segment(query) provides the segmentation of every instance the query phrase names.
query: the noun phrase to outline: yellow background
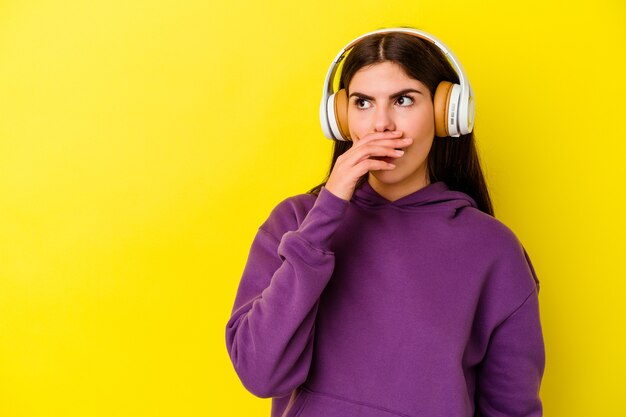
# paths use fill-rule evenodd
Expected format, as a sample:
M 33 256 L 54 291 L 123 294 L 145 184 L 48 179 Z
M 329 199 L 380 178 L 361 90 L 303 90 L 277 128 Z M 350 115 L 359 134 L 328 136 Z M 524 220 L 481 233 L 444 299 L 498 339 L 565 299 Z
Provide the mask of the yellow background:
M 515 232 L 530 254 L 542 284 L 540 300 L 548 362 L 541 390 L 546 416 L 624 416 L 626 360 L 624 160 L 626 5 L 618 0 L 503 2 L 499 0 L 338 1 L 129 1 L 7 0 L 0 2 L 0 416 L 269 416 L 270 400 L 256 398 L 242 387 L 227 355 L 224 332 L 248 250 L 256 229 L 281 199 L 305 191 L 322 180 L 330 160 L 331 142 L 323 137 L 317 115 L 323 80 L 332 58 L 351 38 L 385 26 L 411 25 L 441 37 L 461 60 L 473 85 L 477 101 L 476 136 L 498 218 Z

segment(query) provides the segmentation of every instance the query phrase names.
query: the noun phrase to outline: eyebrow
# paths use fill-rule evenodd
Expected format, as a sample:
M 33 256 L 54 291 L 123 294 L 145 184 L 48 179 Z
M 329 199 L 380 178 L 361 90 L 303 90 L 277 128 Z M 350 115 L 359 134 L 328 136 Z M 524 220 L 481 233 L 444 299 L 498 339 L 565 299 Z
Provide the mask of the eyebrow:
M 408 89 L 404 89 L 389 96 L 390 100 L 401 96 L 406 94 L 407 93 L 412 92 L 424 95 L 421 91 L 415 89 L 409 88 Z M 365 94 L 358 92 L 354 92 L 350 94 L 349 98 L 356 96 L 360 98 L 371 100 L 374 100 L 374 97 L 369 96 Z

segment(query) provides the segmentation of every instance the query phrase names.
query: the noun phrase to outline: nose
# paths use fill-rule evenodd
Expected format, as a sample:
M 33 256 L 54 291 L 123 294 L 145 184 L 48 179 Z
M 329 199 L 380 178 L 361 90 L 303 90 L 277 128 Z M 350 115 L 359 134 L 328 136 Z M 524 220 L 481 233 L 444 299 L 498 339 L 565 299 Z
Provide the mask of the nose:
M 391 131 L 396 130 L 392 115 L 390 113 L 392 111 L 385 106 L 377 106 L 374 116 L 374 130 L 377 132 Z

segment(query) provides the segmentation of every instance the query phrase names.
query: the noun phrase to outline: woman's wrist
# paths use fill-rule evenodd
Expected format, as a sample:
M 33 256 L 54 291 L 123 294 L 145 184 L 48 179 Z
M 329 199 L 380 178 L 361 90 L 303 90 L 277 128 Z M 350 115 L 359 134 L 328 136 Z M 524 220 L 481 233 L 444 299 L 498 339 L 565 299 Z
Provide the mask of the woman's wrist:
M 329 185 L 328 183 L 323 187 L 328 191 L 336 197 L 341 198 L 341 199 L 346 201 L 350 201 L 351 197 L 352 197 L 353 191 L 349 191 L 339 190 L 335 189 L 333 185 Z

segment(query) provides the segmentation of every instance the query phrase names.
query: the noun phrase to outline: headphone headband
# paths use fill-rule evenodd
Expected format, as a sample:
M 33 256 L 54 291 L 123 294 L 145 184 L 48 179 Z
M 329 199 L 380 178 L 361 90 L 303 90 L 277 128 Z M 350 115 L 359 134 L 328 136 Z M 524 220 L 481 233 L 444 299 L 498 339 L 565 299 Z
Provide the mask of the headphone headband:
M 373 31 L 364 34 L 352 40 L 339 52 L 331 64 L 325 79 L 320 110 L 320 117 L 325 135 L 331 139 L 343 140 L 341 132 L 336 128 L 335 123 L 331 123 L 328 116 L 330 112 L 330 104 L 334 104 L 332 99 L 333 94 L 333 81 L 340 62 L 344 59 L 346 52 L 359 42 L 364 38 L 375 34 L 398 33 L 406 33 L 431 42 L 440 50 L 453 66 L 459 78 L 460 90 L 458 104 L 458 113 L 452 108 L 452 121 L 455 126 L 454 115 L 458 116 L 458 121 L 467 120 L 467 127 L 459 123 L 459 132 L 451 132 L 450 136 L 458 137 L 461 133 L 465 134 L 471 132 L 473 128 L 474 114 L 473 92 L 471 86 L 460 62 L 449 48 L 436 37 L 426 32 L 420 30 L 409 28 L 387 28 Z

